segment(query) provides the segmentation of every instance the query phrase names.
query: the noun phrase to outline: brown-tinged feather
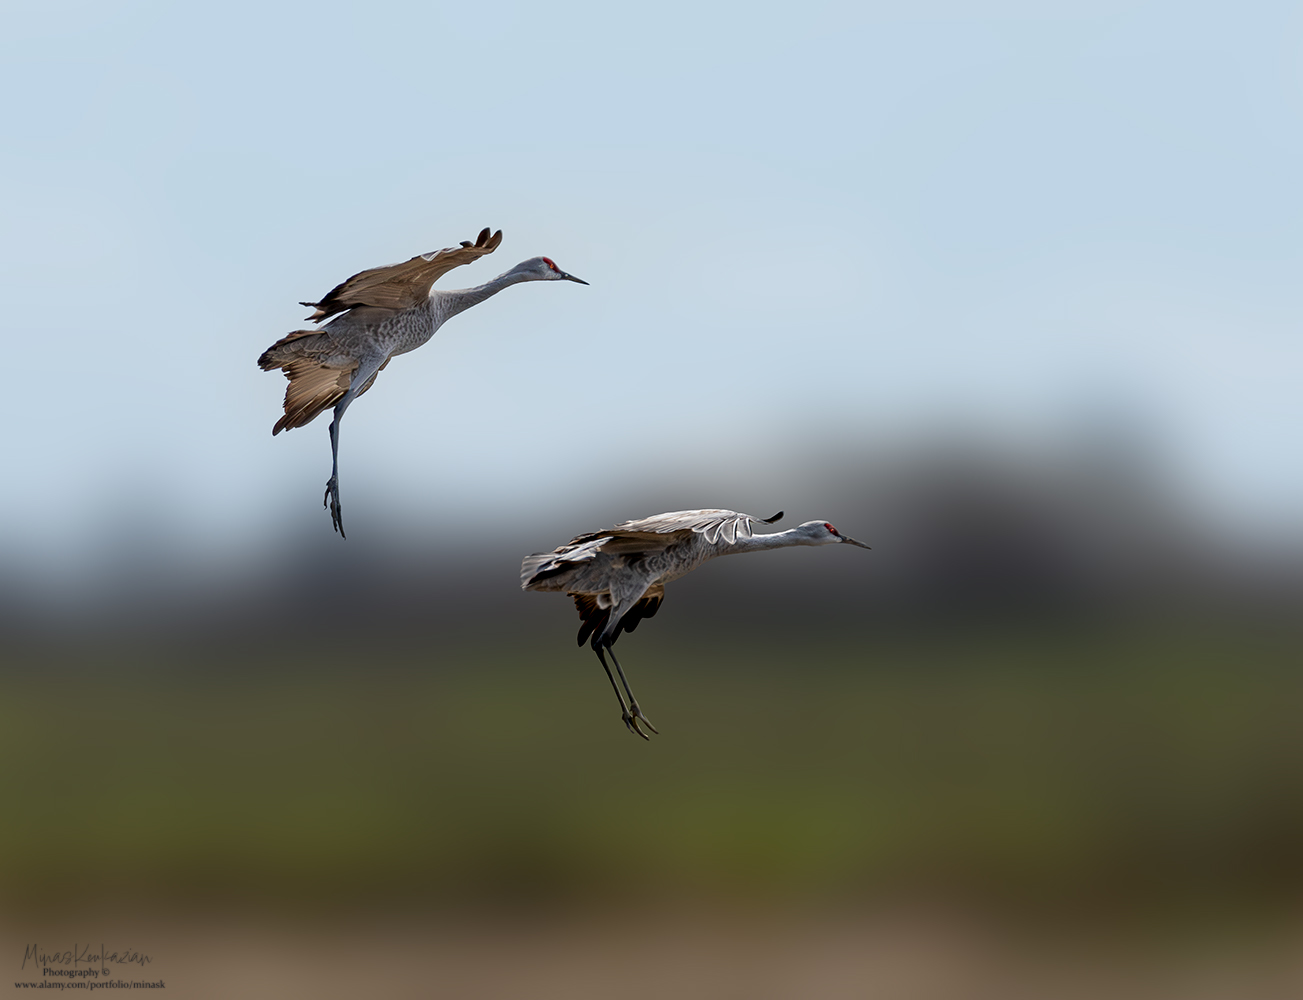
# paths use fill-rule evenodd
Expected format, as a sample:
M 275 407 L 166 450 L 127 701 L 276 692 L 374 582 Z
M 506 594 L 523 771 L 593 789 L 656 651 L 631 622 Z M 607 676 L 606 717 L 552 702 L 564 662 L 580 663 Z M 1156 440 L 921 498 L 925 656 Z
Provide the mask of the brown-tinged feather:
M 339 401 L 348 389 L 353 375 L 357 369 L 357 361 L 351 361 L 345 364 L 326 364 L 337 352 L 327 335 L 317 331 L 296 331 L 279 340 L 259 357 L 259 366 L 265 370 L 281 369 L 289 380 L 284 401 L 284 414 L 273 427 L 273 434 L 305 425 Z M 374 382 L 377 375 L 373 375 L 357 394 L 365 393 Z M 387 358 L 376 374 L 388 364 Z
M 388 309 L 403 310 L 419 305 L 429 294 L 434 282 L 449 271 L 494 251 L 501 242 L 502 234 L 500 230 L 490 236 L 490 229 L 484 228 L 473 245 L 463 241 L 461 246 L 416 256 L 405 262 L 364 270 L 340 283 L 317 303 L 303 303 L 316 309 L 309 319 L 318 322 L 343 311 L 359 306 L 374 306 Z
M 291 333 L 277 341 L 259 356 L 258 365 L 262 370 L 267 371 L 280 367 L 282 363 L 282 358 L 290 356 L 287 350 L 289 345 L 304 338 L 320 336 L 319 331 L 311 330 L 305 330 Z

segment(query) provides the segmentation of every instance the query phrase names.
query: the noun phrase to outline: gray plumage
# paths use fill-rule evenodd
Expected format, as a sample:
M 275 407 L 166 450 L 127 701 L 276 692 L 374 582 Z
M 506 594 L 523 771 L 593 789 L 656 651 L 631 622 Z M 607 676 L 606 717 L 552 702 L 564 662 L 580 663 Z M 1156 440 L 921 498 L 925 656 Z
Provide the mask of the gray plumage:
M 523 590 L 562 591 L 573 598 L 581 619 L 577 642 L 582 646 L 589 638 L 620 701 L 624 723 L 632 732 L 647 739 L 639 723 L 656 732 L 639 708 L 611 647 L 622 632 L 632 632 L 643 619 L 653 617 L 663 601 L 665 584 L 683 576 L 710 559 L 723 555 L 800 545 L 807 546 L 846 543 L 865 548 L 869 546 L 841 534 L 827 521 L 809 521 L 781 533 L 755 535 L 752 526 L 757 523 L 771 524 L 783 516 L 781 511 L 767 520 L 720 508 L 665 513 L 621 523 L 612 529 L 581 535 L 550 552 L 532 554 L 522 561 L 521 586 Z M 607 665 L 604 653 L 609 652 L 628 697 L 627 704 Z
M 405 262 L 362 271 L 336 286 L 318 302 L 301 303 L 315 308 L 308 320 L 328 323 L 319 329 L 294 331 L 271 346 L 257 360 L 262 370 L 281 370 L 289 381 L 284 400 L 284 412 L 273 427 L 272 435 L 308 424 L 327 408 L 335 408 L 330 430 L 332 446 L 332 474 L 325 491 L 335 529 L 343 534 L 338 485 L 338 427 L 351 401 L 366 392 L 392 358 L 424 345 L 447 320 L 515 283 L 538 280 L 564 280 L 588 284 L 558 268 L 548 257 L 534 257 L 481 286 L 449 291 L 432 289 L 435 281 L 449 271 L 495 251 L 503 235 L 485 228 L 473 243 L 464 240 L 460 246 L 413 257 Z

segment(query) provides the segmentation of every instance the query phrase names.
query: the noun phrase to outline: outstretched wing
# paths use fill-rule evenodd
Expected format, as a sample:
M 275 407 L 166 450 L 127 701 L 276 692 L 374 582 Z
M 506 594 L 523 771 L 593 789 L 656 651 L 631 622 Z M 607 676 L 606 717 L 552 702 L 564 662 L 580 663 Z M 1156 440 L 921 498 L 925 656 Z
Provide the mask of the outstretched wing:
M 459 246 L 416 256 L 405 262 L 369 269 L 354 275 L 338 285 L 318 302 L 305 302 L 300 304 L 315 307 L 315 311 L 308 319 L 319 322 L 335 314 L 360 305 L 402 310 L 414 307 L 427 298 L 434 282 L 449 271 L 495 251 L 503 238 L 500 230 L 490 236 L 490 228 L 484 228 L 473 244 L 465 240 Z
M 642 519 L 629 521 L 617 525 L 608 535 L 614 537 L 652 533 L 659 535 L 686 532 L 702 534 L 707 542 L 713 544 L 721 540 L 731 545 L 740 537 L 749 537 L 753 534 L 751 523 L 772 523 L 782 517 L 782 511 L 767 520 L 734 511 L 719 509 L 703 509 L 663 513 Z

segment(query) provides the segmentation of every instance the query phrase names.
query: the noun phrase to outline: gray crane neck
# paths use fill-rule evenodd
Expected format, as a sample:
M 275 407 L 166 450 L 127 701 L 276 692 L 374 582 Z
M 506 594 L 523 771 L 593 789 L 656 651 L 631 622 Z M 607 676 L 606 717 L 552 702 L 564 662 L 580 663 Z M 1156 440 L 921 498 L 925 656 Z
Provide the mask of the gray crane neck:
M 486 283 L 469 288 L 443 291 L 435 289 L 431 293 L 432 305 L 436 314 L 443 321 L 491 297 L 506 287 L 530 279 L 530 274 L 519 272 L 507 272 Z

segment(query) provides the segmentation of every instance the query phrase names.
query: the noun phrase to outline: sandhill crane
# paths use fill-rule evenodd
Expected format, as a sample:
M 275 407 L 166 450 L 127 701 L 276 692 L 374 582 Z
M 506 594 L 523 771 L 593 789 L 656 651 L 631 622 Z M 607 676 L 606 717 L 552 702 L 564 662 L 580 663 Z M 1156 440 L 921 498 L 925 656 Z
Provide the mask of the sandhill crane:
M 473 243 L 464 240 L 459 247 L 418 255 L 403 263 L 374 268 L 352 275 L 317 302 L 302 302 L 316 311 L 306 319 L 316 322 L 336 317 L 318 330 L 300 330 L 283 337 L 263 353 L 257 361 L 262 370 L 281 369 L 289 381 L 284 402 L 284 414 L 274 425 L 272 434 L 305 425 L 330 406 L 335 408 L 329 429 L 332 449 L 332 472 L 322 504 L 329 502 L 333 528 L 344 536 L 338 484 L 338 436 L 341 419 L 352 400 L 366 392 L 393 357 L 423 346 L 447 320 L 515 283 L 539 280 L 564 280 L 589 284 L 563 271 L 548 257 L 531 257 L 489 282 L 472 288 L 445 291 L 432 289 L 433 282 L 449 271 L 495 251 L 503 235 L 485 228 Z
M 752 533 L 752 523 L 772 524 L 783 516 L 783 511 L 765 520 L 722 508 L 670 512 L 621 523 L 612 529 L 581 535 L 551 552 L 530 555 L 522 562 L 521 585 L 523 590 L 562 591 L 573 597 L 582 622 L 577 636 L 580 647 L 591 635 L 591 645 L 603 666 L 620 703 L 623 721 L 630 731 L 648 740 L 638 723 L 658 732 L 638 706 L 612 648 L 621 632 L 632 632 L 643 619 L 654 616 L 662 603 L 666 583 L 682 577 L 709 559 L 724 555 L 801 545 L 806 547 L 845 542 L 866 549 L 870 547 L 840 533 L 829 522 L 814 520 L 778 533 L 758 535 Z M 607 664 L 605 653 L 610 653 L 624 689 L 623 695 Z

